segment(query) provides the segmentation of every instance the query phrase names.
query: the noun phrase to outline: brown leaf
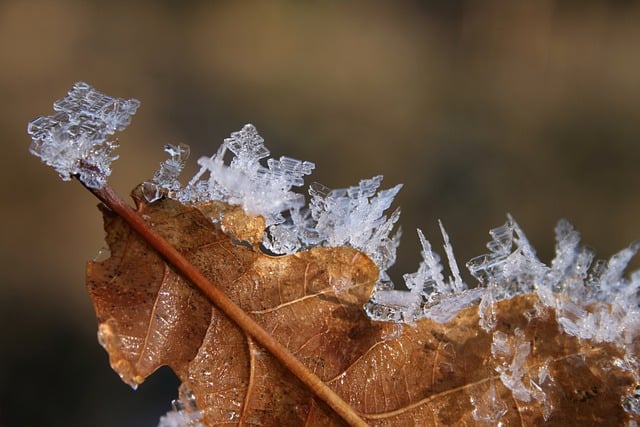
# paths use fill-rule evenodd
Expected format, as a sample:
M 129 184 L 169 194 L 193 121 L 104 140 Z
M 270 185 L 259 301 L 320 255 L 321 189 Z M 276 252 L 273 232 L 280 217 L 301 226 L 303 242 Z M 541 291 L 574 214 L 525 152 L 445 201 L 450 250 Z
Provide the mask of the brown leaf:
M 517 399 L 501 382 L 491 350 L 491 336 L 478 327 L 477 308 L 462 311 L 452 322 L 442 325 L 424 318 L 412 326 L 369 321 L 363 311 L 379 271 L 365 255 L 350 248 L 320 248 L 289 256 L 269 257 L 257 248 L 264 228 L 263 218 L 248 217 L 238 208 L 214 202 L 194 209 L 166 199 L 149 205 L 137 199 L 138 212 L 212 281 L 343 398 L 371 425 L 477 425 L 477 406 L 489 405 L 491 388 L 508 411 L 500 420 L 506 425 L 540 425 L 546 421 L 548 425 L 622 425 L 630 417 L 621 407 L 622 398 L 634 387 L 632 376 L 616 366 L 624 355 L 613 346 L 582 341 L 560 333 L 553 313 L 532 318 L 536 296 L 520 297 L 497 303 L 498 330 L 512 337 L 518 328 L 531 345 L 522 382 L 530 388 L 533 381 L 546 395 L 544 402 L 531 398 L 528 403 Z M 103 208 L 111 257 L 104 262 L 88 264 L 88 287 L 98 318 L 100 340 L 109 352 L 111 365 L 128 385 L 137 385 L 160 366 L 169 365 L 183 382 L 183 391 L 191 389 L 207 425 L 228 424 L 276 425 L 339 425 L 341 421 L 255 342 L 240 331 L 199 292 L 172 269 L 120 218 Z M 208 218 L 217 218 L 219 227 Z

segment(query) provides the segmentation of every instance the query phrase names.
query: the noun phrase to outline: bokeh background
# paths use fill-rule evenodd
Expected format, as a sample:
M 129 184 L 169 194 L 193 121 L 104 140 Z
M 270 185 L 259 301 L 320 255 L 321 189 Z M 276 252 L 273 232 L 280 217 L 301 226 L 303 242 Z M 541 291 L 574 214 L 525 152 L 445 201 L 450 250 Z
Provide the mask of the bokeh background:
M 129 128 L 121 135 L 120 160 L 115 163 L 111 183 L 124 196 L 136 184 L 150 177 L 164 158 L 163 144 L 182 142 L 191 145 L 193 158 L 213 152 L 223 138 L 249 121 L 257 126 L 275 157 L 287 155 L 317 163 L 312 179 L 333 188 L 353 185 L 363 178 L 383 173 L 386 186 L 405 183 L 396 203 L 402 207 L 404 236 L 394 277 L 416 270 L 420 255 L 414 229 L 420 226 L 437 247 L 441 244 L 436 219 L 444 220 L 460 262 L 483 252 L 489 228 L 502 224 L 508 211 L 517 219 L 545 261 L 553 256 L 553 228 L 558 218 L 568 218 L 583 232 L 583 240 L 605 258 L 640 237 L 640 50 L 640 4 L 630 1 L 502 1 L 486 0 L 310 2 L 108 1 L 0 1 L 0 136 L 4 149 L 0 156 L 2 248 L 0 290 L 0 426 L 154 426 L 175 395 L 176 380 L 164 369 L 133 393 L 109 368 L 106 353 L 96 344 L 94 313 L 84 287 L 84 266 L 103 246 L 102 223 L 93 198 L 76 183 L 63 183 L 27 151 L 26 123 L 37 115 L 50 115 L 52 102 L 65 95 L 75 80 L 85 80 L 110 95 L 139 98 L 143 103 Z

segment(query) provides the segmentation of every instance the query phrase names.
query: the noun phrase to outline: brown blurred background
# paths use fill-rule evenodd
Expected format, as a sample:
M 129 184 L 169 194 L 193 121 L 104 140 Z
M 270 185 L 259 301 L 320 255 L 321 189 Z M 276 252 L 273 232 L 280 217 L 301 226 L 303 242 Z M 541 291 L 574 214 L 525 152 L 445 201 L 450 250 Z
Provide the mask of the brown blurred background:
M 285 2 L 101 2 L 24 0 L 0 2 L 0 132 L 6 151 L 0 156 L 2 180 L 2 278 L 0 284 L 0 426 L 154 426 L 175 395 L 176 380 L 164 370 L 134 393 L 109 369 L 106 354 L 95 341 L 95 319 L 84 286 L 84 263 L 95 256 L 103 244 L 102 227 L 95 200 L 76 183 L 63 183 L 27 151 L 26 123 L 37 115 L 50 114 L 52 102 L 65 95 L 74 81 L 85 80 L 110 95 L 139 98 L 143 104 L 129 129 L 120 134 L 120 160 L 114 164 L 112 183 L 123 196 L 137 183 L 151 176 L 164 156 L 163 144 L 181 142 L 191 144 L 194 160 L 215 150 L 223 138 L 249 121 L 257 126 L 275 157 L 286 155 L 316 162 L 317 168 L 311 179 L 335 188 L 355 184 L 362 178 L 384 173 L 386 186 L 405 183 L 397 202 L 403 209 L 404 237 L 394 278 L 415 270 L 420 256 L 414 229 L 420 226 L 436 246 L 441 246 L 436 220 L 442 218 L 461 262 L 483 252 L 488 229 L 503 223 L 507 212 L 513 213 L 545 261 L 553 256 L 553 225 L 565 216 L 582 231 L 584 240 L 606 258 L 640 236 L 640 171 L 640 4 L 629 1 L 509 1 Z

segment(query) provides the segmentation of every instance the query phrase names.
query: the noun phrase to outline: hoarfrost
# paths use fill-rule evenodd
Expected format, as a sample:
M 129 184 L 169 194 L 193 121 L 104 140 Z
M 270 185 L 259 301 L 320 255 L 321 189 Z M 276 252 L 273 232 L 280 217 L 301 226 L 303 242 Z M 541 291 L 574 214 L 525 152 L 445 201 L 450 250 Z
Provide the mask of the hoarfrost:
M 185 144 L 177 145 L 166 145 L 164 150 L 171 156 L 161 164 L 160 168 L 154 175 L 151 182 L 145 182 L 142 186 L 143 194 L 148 202 L 153 202 L 165 196 L 175 197 L 181 189 L 181 185 L 178 179 L 180 174 L 184 167 L 190 153 L 190 147 Z
M 427 317 L 440 322 L 446 322 L 450 320 L 461 310 L 471 306 L 484 295 L 485 289 L 467 289 L 467 285 L 462 281 L 449 238 L 441 223 L 440 226 L 451 275 L 445 280 L 439 255 L 433 251 L 430 243 L 425 237 L 421 230 L 417 230 L 422 247 L 422 259 L 417 272 L 403 275 L 408 292 L 382 288 L 378 288 L 365 308 L 369 316 L 375 320 L 388 321 L 399 321 L 412 323 L 420 318 Z
M 579 245 L 580 235 L 567 221 L 560 221 L 556 228 L 556 256 L 549 267 L 540 262 L 518 224 L 509 216 L 505 224 L 490 231 L 489 253 L 472 259 L 466 265 L 480 284 L 471 290 L 462 280 L 448 236 L 440 223 L 445 252 L 451 274 L 445 278 L 440 259 L 420 230 L 423 259 L 417 272 L 403 275 L 408 291 L 397 291 L 386 272 L 395 262 L 401 232 L 393 232 L 400 214 L 399 210 L 386 214 L 402 185 L 379 191 L 383 176 L 362 180 L 358 185 L 342 189 L 331 190 L 317 183 L 309 188 L 310 202 L 305 207 L 305 196 L 291 189 L 304 185 L 303 178 L 314 170 L 314 163 L 284 157 L 273 159 L 253 124 L 248 124 L 227 138 L 213 156 L 199 158 L 200 170 L 183 188 L 178 179 L 190 151 L 185 144 L 165 146 L 169 156 L 150 181 L 143 184 L 143 194 L 151 202 L 165 196 L 187 203 L 216 200 L 242 206 L 247 213 L 264 216 L 267 226 L 263 241 L 267 249 L 280 254 L 289 254 L 319 246 L 350 246 L 366 253 L 379 266 L 380 274 L 375 291 L 365 309 L 373 319 L 412 322 L 424 316 L 445 323 L 463 309 L 478 303 L 481 327 L 490 332 L 495 326 L 495 302 L 536 291 L 542 306 L 553 308 L 562 331 L 580 338 L 613 343 L 626 348 L 637 338 L 640 327 L 640 272 L 633 273 L 629 279 L 624 276 L 625 267 L 640 248 L 640 243 L 635 243 L 607 260 L 593 262 L 594 252 Z M 127 126 L 140 104 L 137 100 L 110 97 L 79 81 L 65 97 L 55 102 L 53 115 L 34 119 L 27 127 L 33 141 L 29 150 L 58 172 L 65 181 L 76 175 L 88 187 L 100 188 L 107 182 L 116 142 L 107 138 Z
M 234 132 L 223 143 L 212 157 L 201 157 L 198 161 L 201 169 L 184 188 L 169 195 L 185 203 L 213 200 L 218 200 L 237 205 L 241 205 L 248 214 L 264 216 L 268 226 L 283 222 L 282 212 L 302 207 L 305 202 L 303 195 L 291 191 L 292 187 L 303 186 L 303 176 L 311 173 L 315 166 L 312 162 L 301 161 L 287 157 L 282 157 L 278 160 L 271 158 L 267 160 L 267 167 L 263 166 L 260 161 L 269 156 L 270 152 L 263 144 L 264 140 L 253 125 L 247 124 L 240 131 Z M 229 152 L 233 155 L 229 165 L 225 164 L 225 156 Z
M 197 408 L 195 398 L 193 394 L 187 385 L 184 382 L 180 387 L 180 398 L 173 401 L 172 404 L 172 410 L 160 418 L 158 427 L 205 427 L 203 423 L 199 422 L 203 419 L 203 412 Z
M 111 172 L 110 163 L 119 156 L 112 154 L 117 145 L 116 141 L 106 139 L 117 131 L 122 131 L 130 122 L 131 117 L 136 111 L 140 104 L 139 100 L 115 98 L 105 95 L 84 82 L 77 82 L 67 96 L 53 103 L 54 114 L 50 116 L 40 116 L 29 123 L 27 131 L 32 137 L 30 152 L 39 157 L 46 164 L 54 168 L 63 180 L 69 180 L 76 175 L 87 187 L 102 188 Z
M 496 391 L 495 385 L 492 381 L 487 391 L 478 396 L 473 394 L 470 396 L 470 400 L 474 408 L 472 414 L 474 420 L 498 426 L 504 425 L 498 421 L 502 416 L 506 414 L 508 410 L 508 406 L 498 395 Z
M 390 282 L 385 271 L 395 262 L 400 233 L 391 234 L 401 212 L 397 209 L 388 217 L 385 213 L 400 189 L 401 184 L 386 190 L 378 190 L 383 176 L 377 176 L 370 179 L 361 180 L 358 185 L 343 189 L 332 190 L 320 184 L 312 184 L 308 191 L 311 197 L 308 209 L 295 208 L 291 210 L 286 221 L 270 226 L 263 242 L 267 248 L 276 253 L 293 253 L 301 250 L 319 246 L 333 247 L 347 245 L 366 253 L 377 265 L 380 271 L 379 287 L 385 287 Z
M 205 427 L 200 421 L 202 418 L 202 412 L 194 413 L 189 413 L 173 409 L 162 416 L 159 421 L 158 427 Z
M 491 349 L 493 358 L 501 362 L 495 369 L 500 375 L 502 383 L 512 391 L 514 397 L 525 402 L 529 402 L 531 398 L 531 391 L 523 384 L 523 378 L 526 372 L 525 363 L 530 351 L 530 343 L 525 340 L 524 333 L 519 329 L 515 329 L 515 337 L 509 337 L 504 333 L 499 331 L 493 332 L 493 340 Z
M 398 185 L 389 189 L 379 190 L 383 176 L 362 180 L 357 186 L 332 190 L 319 184 L 314 184 L 309 188 L 310 202 L 306 207 L 304 195 L 292 191 L 292 187 L 301 187 L 304 183 L 303 177 L 310 174 L 315 167 L 313 163 L 285 157 L 278 159 L 267 158 L 265 166 L 260 162 L 271 154 L 254 126 L 248 123 L 240 131 L 234 132 L 223 143 L 213 156 L 198 159 L 201 170 L 182 188 L 178 178 L 189 152 L 188 147 L 184 145 L 164 147 L 171 157 L 160 165 L 152 180 L 143 184 L 143 194 L 149 203 L 165 196 L 187 203 L 217 200 L 240 206 L 249 214 L 264 216 L 267 226 L 263 241 L 265 249 L 278 254 L 289 254 L 319 246 L 333 247 L 347 245 L 366 253 L 379 266 L 380 274 L 378 288 L 393 288 L 386 271 L 395 262 L 400 233 L 391 234 L 400 215 L 399 209 L 387 216 L 385 212 L 402 186 Z M 233 154 L 230 163 L 224 161 L 228 153 Z

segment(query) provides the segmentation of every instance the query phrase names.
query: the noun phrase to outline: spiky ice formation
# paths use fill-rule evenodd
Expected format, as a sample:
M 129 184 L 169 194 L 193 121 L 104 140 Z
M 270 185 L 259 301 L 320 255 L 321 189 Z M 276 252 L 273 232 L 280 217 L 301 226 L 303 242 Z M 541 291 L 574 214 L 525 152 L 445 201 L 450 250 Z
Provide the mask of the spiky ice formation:
M 151 181 L 143 183 L 143 193 L 148 201 L 152 202 L 162 197 L 169 197 L 185 203 L 192 203 L 216 200 L 242 206 L 247 213 L 264 217 L 268 226 L 263 241 L 265 248 L 277 254 L 289 254 L 319 246 L 336 246 L 347 245 L 362 251 L 372 258 L 380 270 L 379 288 L 393 287 L 385 271 L 395 262 L 400 233 L 391 234 L 400 214 L 398 209 L 389 217 L 385 214 L 402 185 L 379 191 L 382 176 L 362 180 L 358 185 L 343 189 L 331 190 L 319 184 L 313 184 L 309 190 L 311 200 L 309 206 L 305 206 L 305 197 L 291 189 L 304 185 L 303 177 L 311 173 L 314 163 L 283 157 L 278 160 L 267 158 L 265 166 L 260 162 L 270 154 L 254 125 L 248 124 L 225 140 L 214 156 L 199 158 L 201 169 L 185 186 L 181 188 L 178 178 L 189 152 L 187 145 L 167 145 L 165 149 L 171 158 L 163 162 Z M 227 165 L 224 158 L 229 151 L 233 156 Z
M 391 234 L 400 214 L 399 210 L 394 211 L 390 217 L 385 214 L 402 185 L 384 190 L 378 190 L 382 180 L 382 175 L 369 179 L 361 180 L 359 185 L 343 189 L 331 190 L 319 184 L 313 184 L 309 190 L 311 200 L 308 209 L 296 209 L 292 210 L 287 221 L 270 227 L 264 241 L 266 247 L 277 253 L 293 253 L 300 250 L 318 246 L 327 246 L 332 247 L 347 245 L 366 253 L 378 266 L 381 272 L 380 287 L 389 282 L 386 271 L 395 262 L 396 250 L 399 243 L 400 233 Z
M 468 289 L 459 277 L 448 237 L 442 228 L 446 250 L 453 277 L 444 281 L 439 257 L 419 231 L 423 249 L 423 260 L 417 272 L 404 276 L 409 291 L 378 290 L 366 310 L 376 320 L 414 321 L 421 317 L 428 317 L 440 322 L 449 321 L 458 311 L 479 301 L 480 325 L 489 332 L 493 329 L 493 306 L 495 302 L 516 296 L 535 292 L 544 306 L 553 308 L 564 332 L 579 338 L 611 343 L 625 347 L 640 335 L 640 271 L 633 272 L 627 279 L 624 275 L 626 266 L 640 248 L 638 241 L 611 257 L 609 261 L 597 261 L 591 266 L 594 256 L 592 251 L 579 245 L 579 233 L 565 220 L 560 221 L 556 229 L 556 255 L 550 267 L 540 261 L 517 223 L 510 216 L 504 225 L 489 231 L 492 239 L 487 245 L 490 253 L 473 258 L 466 265 L 479 284 L 476 288 Z
M 67 96 L 53 103 L 54 114 L 50 116 L 40 116 L 29 123 L 27 130 L 32 138 L 31 153 L 41 158 L 43 162 L 55 169 L 63 180 L 70 180 L 72 176 L 77 176 L 87 186 L 93 188 L 102 188 L 111 172 L 110 163 L 118 157 L 112 153 L 117 146 L 116 141 L 107 139 L 117 131 L 121 131 L 130 123 L 130 119 L 140 105 L 139 100 L 115 98 L 105 95 L 84 82 L 77 82 Z
M 185 203 L 212 200 L 218 200 L 243 207 L 247 213 L 264 217 L 268 225 L 284 222 L 281 213 L 304 205 L 304 196 L 290 190 L 303 185 L 303 177 L 311 173 L 315 166 L 312 162 L 301 161 L 287 157 L 277 159 L 268 158 L 266 167 L 261 164 L 261 160 L 269 156 L 270 152 L 264 145 L 264 141 L 253 125 L 247 124 L 239 131 L 232 133 L 230 137 L 226 138 L 216 153 L 210 157 L 201 157 L 197 162 L 202 168 L 185 187 L 174 192 L 173 197 Z M 169 174 L 166 178 L 154 180 L 159 187 L 175 190 L 175 174 Z M 230 151 L 233 156 L 229 164 L 225 164 L 225 155 Z
M 421 230 L 417 231 L 423 249 L 421 253 L 423 258 L 416 272 L 405 274 L 403 278 L 408 291 L 403 291 L 391 289 L 377 289 L 370 301 L 364 308 L 372 319 L 384 321 L 395 321 L 412 323 L 421 318 L 428 317 L 443 323 L 449 321 L 461 310 L 470 306 L 484 295 L 484 289 L 468 289 L 467 285 L 462 281 L 449 238 L 441 222 L 440 227 L 444 242 L 444 247 L 451 274 L 448 278 L 444 277 L 439 255 L 433 251 L 430 243 L 425 237 Z
M 182 385 L 180 389 L 180 398 L 173 401 L 172 404 L 172 409 L 159 419 L 158 427 L 205 427 L 200 421 L 203 419 L 203 412 L 197 409 L 195 398 L 190 390 L 186 386 Z

